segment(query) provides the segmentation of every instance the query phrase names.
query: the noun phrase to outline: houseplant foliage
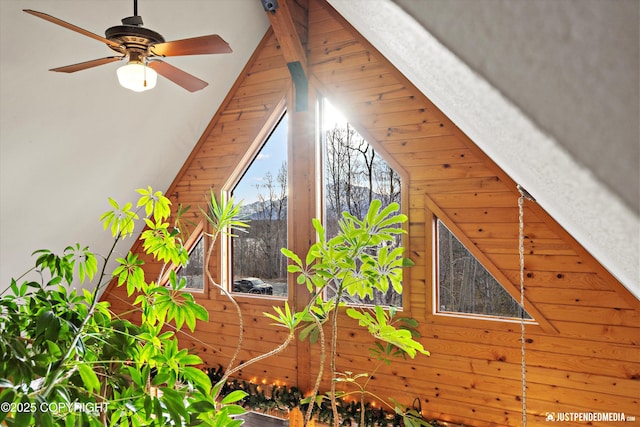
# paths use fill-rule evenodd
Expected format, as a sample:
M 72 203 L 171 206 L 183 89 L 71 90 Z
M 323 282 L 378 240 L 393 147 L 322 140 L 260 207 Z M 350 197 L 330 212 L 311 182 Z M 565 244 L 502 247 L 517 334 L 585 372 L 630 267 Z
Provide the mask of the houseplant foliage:
M 188 259 L 188 252 L 183 245 L 179 228 L 169 223 L 171 202 L 161 193 L 150 188 L 137 190 L 140 196 L 135 207 L 132 203 L 120 204 L 109 198 L 111 209 L 99 218 L 114 240 L 108 254 L 101 260 L 87 248 L 78 244 L 67 247 L 60 256 L 48 250 L 37 250 L 35 267 L 39 280 L 13 280 L 0 299 L 0 421 L 9 426 L 81 426 L 218 425 L 233 426 L 242 423 L 231 416 L 244 411 L 235 403 L 247 395 L 240 390 L 217 400 L 219 390 L 199 367 L 201 358 L 178 347 L 175 331 L 186 328 L 193 331 L 198 320 L 207 320 L 208 312 L 196 302 L 190 293 L 183 291 L 186 283 L 171 272 L 167 286 L 146 278 L 143 269 L 144 261 L 132 253 L 116 258 L 116 248 L 121 241 L 134 233 L 135 222 L 142 219 L 147 225 L 140 238 L 146 255 L 164 264 L 184 265 Z M 135 325 L 110 311 L 108 302 L 98 300 L 101 289 L 112 280 L 126 287 L 129 296 L 135 295 L 134 310 L 140 316 Z M 232 209 L 225 209 L 224 201 L 217 220 L 221 229 L 233 223 Z M 78 293 L 71 284 L 95 280 L 96 285 L 92 293 L 84 288 Z M 112 272 L 106 271 L 112 257 L 118 264 Z
M 373 298 L 374 289 L 385 294 L 392 287 L 398 294 L 402 294 L 402 268 L 413 265 L 411 261 L 403 257 L 403 248 L 392 245 L 396 236 L 405 232 L 401 226 L 408 218 L 399 212 L 399 205 L 393 202 L 384 207 L 380 200 L 374 199 L 362 220 L 344 211 L 339 224 L 339 231 L 335 237 L 328 239 L 325 229 L 319 220 L 313 219 L 313 225 L 317 234 L 317 242 L 310 247 L 304 260 L 288 249 L 283 249 L 283 253 L 290 259 L 289 272 L 296 275 L 298 284 L 305 285 L 312 296 L 310 303 L 300 315 L 267 315 L 286 328 L 301 327 L 300 339 L 320 340 L 322 362 L 326 351 L 323 324 L 329 323 L 331 330 L 330 347 L 328 351 L 330 359 L 331 389 L 325 396 L 317 396 L 323 369 L 318 374 L 316 386 L 308 402 L 320 402 L 327 397 L 331 401 L 334 427 L 340 423 L 336 397 L 347 396 L 348 392 L 336 390 L 336 384 L 356 385 L 362 407 L 360 425 L 365 425 L 364 397 L 368 396 L 384 401 L 366 390 L 366 386 L 355 381 L 363 377 L 371 378 L 372 374 L 338 373 L 336 366 L 339 308 L 346 306 L 345 299 L 357 297 L 361 300 L 366 297 Z M 373 356 L 382 363 L 389 363 L 393 356 L 414 358 L 418 354 L 430 355 L 417 339 L 416 323 L 414 319 L 396 317 L 396 310 L 392 307 L 386 309 L 378 305 L 370 306 L 347 306 L 346 314 L 367 330 L 377 342 L 372 351 Z M 420 419 L 420 414 L 394 403 L 389 406 L 402 416 L 406 426 L 429 425 Z M 312 403 L 307 412 L 306 422 L 311 417 Z M 297 323 L 290 321 L 297 318 Z
M 408 218 L 399 212 L 399 205 L 395 202 L 383 207 L 381 200 L 372 200 L 362 220 L 345 212 L 339 222 L 339 231 L 335 237 L 327 240 L 326 231 L 319 220 L 312 220 L 319 239 L 310 248 L 303 262 L 299 256 L 286 248 L 281 251 L 290 261 L 288 271 L 294 274 L 299 285 L 306 285 L 312 296 L 301 310 L 294 312 L 286 301 L 283 307 L 273 306 L 273 313 L 263 313 L 277 327 L 284 327 L 288 332 L 284 341 L 270 351 L 240 363 L 236 366 L 235 362 L 243 343 L 243 319 L 241 309 L 230 292 L 212 278 L 208 264 L 211 258 L 212 246 L 205 260 L 205 271 L 210 285 L 219 289 L 233 304 L 238 314 L 239 332 L 236 350 L 226 369 L 220 369 L 214 377 L 221 390 L 227 389 L 233 375 L 252 364 L 262 361 L 283 351 L 297 335 L 301 338 L 320 342 L 320 359 L 319 370 L 311 397 L 300 403 L 307 408 L 306 424 L 314 413 L 318 416 L 329 401 L 332 408 L 331 420 L 336 426 L 340 422 L 348 422 L 348 415 L 339 399 L 353 395 L 348 391 L 336 391 L 335 384 L 358 385 L 356 392 L 360 399 L 359 420 L 362 426 L 371 424 L 365 424 L 365 413 L 371 414 L 371 410 L 365 411 L 365 399 L 385 400 L 367 390 L 365 384 L 345 380 L 350 378 L 336 371 L 336 345 L 331 345 L 328 351 L 325 344 L 323 324 L 332 324 L 332 343 L 337 343 L 338 309 L 345 305 L 344 298 L 367 297 L 372 300 L 375 291 L 385 293 L 392 289 L 398 294 L 402 294 L 402 269 L 413 264 L 403 257 L 403 248 L 397 246 L 397 237 L 405 232 L 401 226 Z M 393 357 L 412 357 L 428 353 L 418 341 L 417 324 L 415 320 L 397 316 L 398 311 L 392 307 L 375 306 L 347 307 L 346 313 L 368 331 L 376 341 L 371 355 L 380 362 L 373 372 L 356 375 L 358 379 L 365 377 L 371 379 L 375 371 L 384 363 L 388 364 Z M 409 426 L 421 426 L 428 425 L 417 411 L 392 401 L 387 408 Z M 317 398 L 327 353 L 331 361 L 332 388 L 330 392 Z M 237 221 L 230 224 L 231 231 L 241 231 L 247 225 Z M 209 212 L 222 211 L 212 194 Z M 251 395 L 241 402 L 248 407 L 260 399 Z M 222 229 L 207 213 L 206 217 L 216 231 Z M 234 216 L 241 215 L 239 208 Z
M 321 360 L 325 360 L 324 324 L 330 324 L 333 340 L 328 352 L 331 362 L 332 388 L 327 394 L 317 397 L 322 373 L 320 368 L 312 397 L 306 400 L 308 421 L 315 406 L 327 408 L 325 402 L 331 402 L 331 419 L 336 426 L 349 413 L 338 409 L 340 397 L 349 396 L 349 391 L 336 391 L 336 383 L 355 385 L 360 396 L 360 423 L 364 425 L 364 396 L 380 399 L 365 389 L 372 374 L 336 372 L 336 342 L 338 323 L 338 310 L 349 296 L 370 297 L 374 289 L 384 292 L 391 288 L 402 293 L 401 269 L 411 263 L 402 256 L 402 249 L 390 245 L 394 237 L 403 232 L 401 225 L 406 219 L 394 204 L 384 207 L 375 199 L 362 220 L 344 212 L 337 237 L 327 239 L 321 222 L 313 220 L 319 239 L 309 250 L 304 261 L 287 249 L 281 250 L 290 260 L 289 272 L 295 274 L 300 285 L 306 285 L 312 296 L 307 306 L 297 313 L 287 305 L 264 315 L 289 331 L 286 341 L 272 351 L 234 367 L 230 366 L 215 384 L 200 368 L 202 359 L 179 347 L 175 332 L 187 328 L 193 332 L 198 320 L 207 320 L 208 312 L 185 290 L 186 281 L 178 279 L 170 267 L 167 284 L 159 284 L 167 266 L 186 264 L 189 255 L 182 243 L 180 218 L 185 209 L 177 209 L 175 224 L 170 224 L 171 202 L 160 192 L 148 188 L 138 190 L 140 196 L 137 203 L 120 204 L 109 198 L 112 209 L 99 218 L 113 237 L 113 243 L 107 255 L 100 259 L 86 247 L 77 244 L 67 247 L 60 256 L 48 250 L 38 250 L 34 269 L 40 280 L 13 280 L 0 299 L 0 422 L 9 426 L 194 425 L 237 426 L 243 422 L 232 417 L 245 411 L 237 403 L 246 401 L 247 393 L 243 390 L 222 390 L 231 374 L 283 350 L 295 336 L 321 342 Z M 414 320 L 396 317 L 396 311 L 374 306 L 370 308 L 347 307 L 346 312 L 378 340 L 373 355 L 383 363 L 389 363 L 390 356 L 414 357 L 418 354 L 429 354 L 416 339 Z M 248 225 L 238 219 L 240 210 L 231 200 L 218 202 L 212 191 L 207 212 L 202 212 L 212 227 L 211 239 L 216 240 L 225 230 L 240 231 Z M 112 312 L 107 302 L 98 300 L 100 290 L 114 279 L 134 300 L 132 309 L 139 317 L 135 324 Z M 146 227 L 140 235 L 144 256 L 130 253 L 117 258 L 116 246 L 124 239 L 133 235 L 136 221 L 145 221 Z M 390 406 L 407 426 L 425 425 L 416 411 L 391 402 Z M 143 258 L 150 258 L 165 265 L 155 281 L 145 277 Z M 95 280 L 95 290 L 75 290 L 74 285 Z M 112 271 L 106 271 L 112 258 L 118 264 Z

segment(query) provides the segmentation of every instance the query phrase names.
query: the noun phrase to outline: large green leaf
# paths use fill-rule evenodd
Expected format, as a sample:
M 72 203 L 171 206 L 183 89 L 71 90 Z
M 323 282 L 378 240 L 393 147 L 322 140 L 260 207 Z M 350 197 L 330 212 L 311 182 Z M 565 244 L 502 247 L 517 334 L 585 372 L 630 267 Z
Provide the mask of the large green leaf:
M 84 363 L 78 363 L 77 368 L 84 385 L 90 393 L 100 390 L 100 382 L 96 374 L 92 368 L 88 365 Z
M 205 372 L 199 369 L 191 366 L 187 366 L 182 369 L 181 373 L 183 378 L 193 385 L 194 387 L 207 394 L 211 392 L 211 381 Z
M 235 390 L 223 398 L 221 402 L 223 404 L 229 404 L 238 402 L 248 396 L 248 395 L 245 391 L 241 390 Z

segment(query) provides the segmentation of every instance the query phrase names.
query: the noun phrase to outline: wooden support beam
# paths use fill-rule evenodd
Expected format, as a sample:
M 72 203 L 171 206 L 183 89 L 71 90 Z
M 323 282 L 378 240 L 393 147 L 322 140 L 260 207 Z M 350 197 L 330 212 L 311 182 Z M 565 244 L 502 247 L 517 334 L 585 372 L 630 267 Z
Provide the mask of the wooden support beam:
M 299 62 L 301 66 L 305 76 L 308 76 L 307 69 L 307 55 L 304 47 L 302 37 L 306 38 L 306 34 L 300 34 L 300 31 L 306 31 L 307 25 L 307 13 L 305 2 L 290 0 L 261 0 L 268 16 L 272 27 L 277 38 L 281 46 L 282 52 L 287 63 L 292 63 Z
M 306 111 L 308 107 L 308 101 L 306 95 L 308 91 L 307 55 L 305 48 L 308 17 L 306 0 L 261 0 L 286 61 L 296 89 L 296 111 Z
M 305 75 L 300 62 L 289 62 L 287 65 L 293 80 L 296 92 L 295 99 L 296 111 L 300 112 L 308 110 L 308 81 Z
M 308 109 L 301 111 L 289 109 L 289 128 L 291 143 L 289 147 L 289 193 L 296 196 L 289 199 L 289 218 L 296 219 L 289 222 L 289 235 L 288 242 L 289 248 L 299 255 L 303 260 L 310 247 L 316 240 L 316 235 L 312 223 L 312 219 L 318 217 L 315 185 L 318 172 L 316 171 L 315 102 L 312 92 L 304 95 L 312 98 Z M 297 342 L 297 387 L 305 393 L 312 390 L 319 367 L 311 364 L 312 352 L 309 341 Z M 298 285 L 294 282 L 291 286 L 290 300 L 295 310 L 300 311 L 307 305 L 311 296 L 305 286 Z M 290 104 L 296 102 L 299 89 L 290 93 Z

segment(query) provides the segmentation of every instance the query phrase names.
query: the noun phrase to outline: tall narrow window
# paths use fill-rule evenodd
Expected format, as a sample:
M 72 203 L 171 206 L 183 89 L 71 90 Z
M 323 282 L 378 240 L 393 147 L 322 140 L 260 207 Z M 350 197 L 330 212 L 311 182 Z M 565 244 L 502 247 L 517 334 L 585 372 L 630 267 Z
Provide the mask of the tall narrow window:
M 520 305 L 485 268 L 439 219 L 437 222 L 438 262 L 438 312 L 445 312 L 516 318 L 532 319 L 530 315 L 522 309 Z
M 385 207 L 394 202 L 401 203 L 401 177 L 382 157 L 327 100 L 323 98 L 322 113 L 322 140 L 324 151 L 323 161 L 324 193 L 324 222 L 328 238 L 335 236 L 338 231 L 338 222 L 342 216 L 342 212 L 347 212 L 361 219 L 365 215 L 372 200 L 380 199 Z M 385 294 L 375 291 L 373 299 L 347 301 L 356 304 L 373 304 L 402 307 L 402 297 L 391 288 Z M 401 246 L 401 237 L 397 236 L 395 246 Z
M 231 241 L 231 287 L 234 292 L 261 295 L 287 296 L 287 261 L 281 252 L 281 248 L 287 247 L 288 170 L 287 165 L 287 118 L 286 113 L 280 120 L 263 145 L 255 154 L 232 190 L 232 194 L 236 201 L 242 203 L 242 216 L 250 222 L 246 233 L 240 231 Z
M 200 292 L 204 291 L 204 241 L 203 236 L 201 233 L 196 242 L 189 251 L 189 260 L 186 266 L 180 267 L 176 270 L 177 279 L 185 278 L 186 282 L 185 290 Z

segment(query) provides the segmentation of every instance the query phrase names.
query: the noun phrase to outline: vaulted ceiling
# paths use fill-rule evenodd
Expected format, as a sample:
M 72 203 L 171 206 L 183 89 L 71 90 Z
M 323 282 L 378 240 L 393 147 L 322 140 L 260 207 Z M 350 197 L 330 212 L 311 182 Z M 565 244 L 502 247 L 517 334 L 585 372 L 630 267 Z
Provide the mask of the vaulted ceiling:
M 638 98 L 638 3 L 634 0 L 611 2 L 576 0 L 526 2 L 455 0 L 328 0 L 340 12 L 482 148 L 633 292 L 640 295 L 640 233 L 638 213 Z M 99 42 L 23 13 L 22 8 L 39 10 L 98 34 L 133 13 L 131 0 L 89 1 L 4 0 L 0 1 L 0 288 L 29 268 L 31 251 L 42 248 L 58 250 L 78 241 L 103 254 L 109 247 L 97 218 L 108 208 L 107 196 L 126 202 L 135 198 L 134 189 L 150 185 L 162 191 L 168 187 L 268 27 L 268 19 L 259 0 L 140 0 L 138 10 L 146 25 L 171 40 L 216 33 L 232 45 L 232 54 L 169 58 L 165 60 L 210 83 L 204 90 L 192 94 L 161 77 L 155 90 L 136 94 L 118 86 L 114 63 L 73 74 L 51 73 L 47 69 L 111 55 L 111 51 Z

